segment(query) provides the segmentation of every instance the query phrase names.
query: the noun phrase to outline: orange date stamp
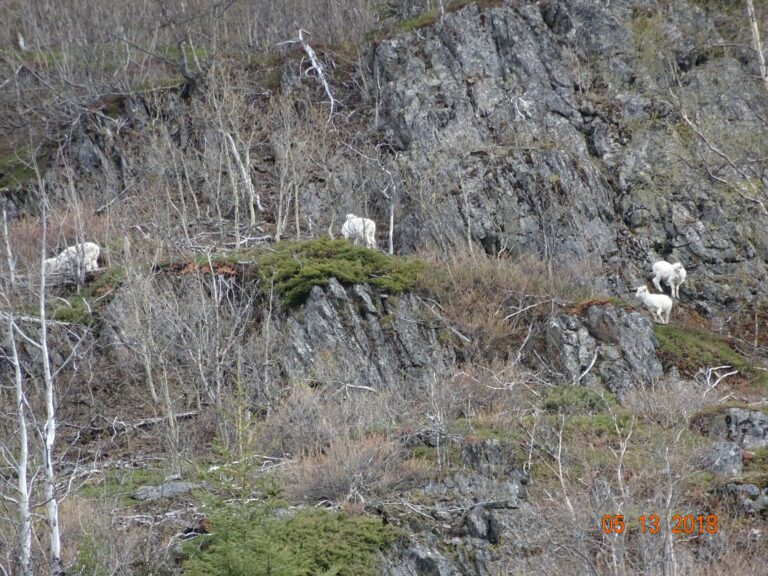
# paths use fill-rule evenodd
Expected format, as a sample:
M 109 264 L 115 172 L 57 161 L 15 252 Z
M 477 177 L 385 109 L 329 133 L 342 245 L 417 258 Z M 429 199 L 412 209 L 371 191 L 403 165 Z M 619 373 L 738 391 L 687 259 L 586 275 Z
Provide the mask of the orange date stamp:
M 716 534 L 718 530 L 718 516 L 713 514 L 707 515 L 688 515 L 673 514 L 669 520 L 669 530 L 671 534 L 689 535 L 698 534 Z M 611 515 L 607 514 L 602 517 L 600 527 L 605 534 L 622 534 L 626 531 L 625 515 Z M 636 518 L 641 534 L 658 534 L 662 529 L 663 523 L 659 516 L 655 514 L 645 515 Z

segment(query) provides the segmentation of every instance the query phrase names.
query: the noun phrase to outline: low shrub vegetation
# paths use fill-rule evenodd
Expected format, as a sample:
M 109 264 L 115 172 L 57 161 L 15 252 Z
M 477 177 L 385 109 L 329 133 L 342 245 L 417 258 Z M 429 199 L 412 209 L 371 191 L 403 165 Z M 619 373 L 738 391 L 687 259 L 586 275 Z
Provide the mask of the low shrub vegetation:
M 122 267 L 113 267 L 102 272 L 80 292 L 67 298 L 58 298 L 54 300 L 55 305 L 50 312 L 50 316 L 53 320 L 92 326 L 97 323 L 100 311 L 110 300 L 115 290 L 124 279 L 125 272 Z
M 313 575 L 363 576 L 379 574 L 377 552 L 393 545 L 396 537 L 394 530 L 379 519 L 317 509 L 292 512 L 274 510 L 258 503 L 219 510 L 210 517 L 211 534 L 202 545 L 194 540 L 185 547 L 189 557 L 184 564 L 184 573 L 188 576 L 290 576 Z
M 752 383 L 762 386 L 768 386 L 768 374 L 753 367 L 747 359 L 732 348 L 726 339 L 714 333 L 693 329 L 689 329 L 671 325 L 663 325 L 655 324 L 654 328 L 656 337 L 658 341 L 658 355 L 666 365 L 675 365 L 684 376 L 694 376 L 699 370 L 718 366 L 727 365 L 738 370 L 741 376 Z
M 585 414 L 589 415 L 606 412 L 611 405 L 615 405 L 615 397 L 609 391 L 598 391 L 578 385 L 561 385 L 548 390 L 544 400 L 544 407 L 546 411 L 554 413 L 577 414 Z
M 591 284 L 589 268 L 586 264 L 554 269 L 539 259 L 527 256 L 516 258 L 491 258 L 480 254 L 474 255 L 460 253 L 450 258 L 442 260 L 430 259 L 428 263 L 430 273 L 422 277 L 422 289 L 441 305 L 445 318 L 458 325 L 471 342 L 463 354 L 470 358 L 482 358 L 483 362 L 503 361 L 511 354 L 515 354 L 528 333 L 532 323 L 543 318 L 564 306 L 591 297 Z
M 273 252 L 265 253 L 258 256 L 255 263 L 255 273 L 266 286 L 273 285 L 286 306 L 293 306 L 302 303 L 314 286 L 326 286 L 331 278 L 335 278 L 344 285 L 367 283 L 386 292 L 396 293 L 415 288 L 420 277 L 425 271 L 424 263 L 414 258 L 402 257 L 391 257 L 377 251 L 355 246 L 344 240 L 319 239 L 310 241 L 277 243 Z

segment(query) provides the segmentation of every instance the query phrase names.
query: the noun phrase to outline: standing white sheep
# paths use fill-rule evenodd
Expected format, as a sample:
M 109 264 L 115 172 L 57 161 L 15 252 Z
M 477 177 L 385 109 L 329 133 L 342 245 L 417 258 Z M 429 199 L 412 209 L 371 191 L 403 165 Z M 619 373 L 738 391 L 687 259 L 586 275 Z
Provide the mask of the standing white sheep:
M 652 268 L 654 276 L 653 282 L 659 292 L 664 292 L 660 284 L 661 280 L 671 288 L 671 296 L 674 298 L 679 298 L 679 287 L 685 280 L 687 276 L 686 271 L 681 263 L 671 264 L 665 261 L 659 261 L 654 263 Z
M 363 217 L 359 217 L 352 214 L 346 214 L 346 220 L 341 229 L 341 232 L 345 239 L 353 241 L 354 245 L 364 244 L 369 248 L 376 249 L 375 228 L 376 230 L 374 221 Z
M 637 288 L 636 297 L 640 299 L 646 308 L 653 313 L 654 317 L 659 323 L 668 324 L 673 302 L 671 298 L 664 294 L 650 294 L 646 286 L 641 286 Z
M 46 259 L 44 263 L 45 273 L 49 274 L 76 270 L 77 263 L 82 260 L 85 271 L 90 272 L 98 269 L 98 260 L 100 253 L 100 248 L 96 243 L 90 242 L 83 243 L 68 247 L 55 257 Z

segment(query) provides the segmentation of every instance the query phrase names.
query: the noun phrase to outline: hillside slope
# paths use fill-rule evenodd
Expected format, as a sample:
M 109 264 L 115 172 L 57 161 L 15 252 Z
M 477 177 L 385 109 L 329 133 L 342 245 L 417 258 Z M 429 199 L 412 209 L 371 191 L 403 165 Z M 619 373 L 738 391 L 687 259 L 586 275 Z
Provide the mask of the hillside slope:
M 20 451 L 13 350 L 17 351 L 30 437 L 30 472 L 42 464 L 40 440 L 45 418 L 45 356 L 40 353 L 40 240 L 45 227 L 47 258 L 79 240 L 102 245 L 102 269 L 67 283 L 51 280 L 46 289 L 47 334 L 59 424 L 55 453 L 64 567 L 71 574 L 209 574 L 314 573 L 412 575 L 489 574 L 752 574 L 764 566 L 768 505 L 768 225 L 766 167 L 768 102 L 745 13 L 713 0 L 509 1 L 450 2 L 444 15 L 406 2 L 387 4 L 403 20 L 386 19 L 367 35 L 338 32 L 339 46 L 295 42 L 255 53 L 234 22 L 242 5 L 214 16 L 216 35 L 199 34 L 205 11 L 158 33 L 169 46 L 141 45 L 115 34 L 102 45 L 104 74 L 95 75 L 79 49 L 97 47 L 52 36 L 49 46 L 3 53 L 9 77 L 0 174 L 7 254 L 1 261 L 3 342 L 0 441 L 7 457 Z M 668 325 L 655 325 L 633 295 L 659 259 L 682 262 L 688 272 Z M 19 572 L 19 509 L 11 505 L 0 522 L 0 567 Z M 348 212 L 374 219 L 379 252 L 335 239 Z M 35 523 L 35 574 L 49 562 L 46 526 Z M 2 494 L 17 494 L 19 470 L 12 456 L 0 469 Z M 758 27 L 768 30 L 768 9 L 758 2 Z M 42 486 L 32 483 L 32 502 L 43 502 Z M 353 21 L 371 24 L 362 7 Z

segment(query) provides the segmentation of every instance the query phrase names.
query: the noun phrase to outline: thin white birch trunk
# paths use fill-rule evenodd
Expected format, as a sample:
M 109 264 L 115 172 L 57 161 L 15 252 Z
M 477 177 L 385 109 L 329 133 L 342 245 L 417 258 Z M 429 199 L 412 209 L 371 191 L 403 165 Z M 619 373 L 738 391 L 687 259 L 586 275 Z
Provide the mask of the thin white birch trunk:
M 56 478 L 53 463 L 53 455 L 56 433 L 56 420 L 54 396 L 54 384 L 47 341 L 46 303 L 45 288 L 46 277 L 45 273 L 46 239 L 47 226 L 46 221 L 47 215 L 44 207 L 43 212 L 43 226 L 41 248 L 40 277 L 39 315 L 41 323 L 40 344 L 42 355 L 46 402 L 46 421 L 44 429 L 44 448 L 43 452 L 45 473 L 44 492 L 46 500 L 50 543 L 50 557 L 49 564 L 51 576 L 57 576 L 62 573 L 61 564 L 61 546 L 55 483 Z
M 10 247 L 7 222 L 7 213 L 5 207 L 3 207 L 2 215 L 3 217 L 3 232 L 5 241 L 7 265 L 8 265 L 9 285 L 12 292 L 15 285 L 15 264 Z
M 17 412 L 17 419 L 19 435 L 19 455 L 16 466 L 18 480 L 20 528 L 20 539 L 19 566 L 21 576 L 32 576 L 30 563 L 32 538 L 31 516 L 27 475 L 29 458 L 27 426 L 24 407 L 24 399 L 23 378 L 15 338 L 15 324 L 13 316 L 9 316 L 9 339 L 11 351 L 11 359 L 15 372 L 15 385 Z
M 259 195 L 255 191 L 246 166 L 250 157 L 246 150 L 246 164 L 243 163 L 233 138 L 230 134 L 225 132 L 225 136 L 230 148 L 232 156 L 239 170 L 241 178 L 248 192 L 250 200 L 249 202 L 250 224 L 253 227 L 256 223 L 256 215 L 254 209 L 254 202 L 260 213 L 264 211 Z

